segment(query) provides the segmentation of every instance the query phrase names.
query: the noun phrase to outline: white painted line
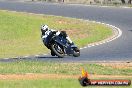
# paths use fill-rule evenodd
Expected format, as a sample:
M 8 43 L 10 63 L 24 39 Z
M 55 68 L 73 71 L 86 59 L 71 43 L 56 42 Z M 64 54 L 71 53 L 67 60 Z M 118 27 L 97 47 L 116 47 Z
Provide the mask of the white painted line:
M 88 47 L 93 47 L 90 45 L 88 45 Z
M 96 46 L 94 44 L 90 46 Z
M 129 7 L 121 7 L 124 8 L 131 8 Z
M 83 47 L 86 48 L 88 47 Z
M 106 39 L 105 41 L 99 42 L 92 44 L 88 44 L 88 47 L 92 47 L 104 44 L 112 41 L 118 38 L 122 35 L 122 31 L 117 27 L 112 25 L 100 22 L 92 21 L 93 23 L 97 23 L 105 25 L 111 27 L 113 31 L 117 31 L 118 32 L 117 35 L 113 35 L 113 37 L 112 38 L 108 38 L 108 40 Z M 81 20 L 83 20 L 82 18 Z
M 37 57 L 40 55 L 35 55 Z
M 98 46 L 100 44 L 98 43 L 96 44 L 94 44 Z
M 99 45 L 103 44 L 104 43 L 100 42 Z
M 80 48 L 80 50 L 82 49 L 84 48 Z
M 24 56 L 26 58 L 30 56 Z
M 6 59 L 11 59 L 9 58 L 3 58 Z
M 105 41 L 108 43 L 110 41 Z

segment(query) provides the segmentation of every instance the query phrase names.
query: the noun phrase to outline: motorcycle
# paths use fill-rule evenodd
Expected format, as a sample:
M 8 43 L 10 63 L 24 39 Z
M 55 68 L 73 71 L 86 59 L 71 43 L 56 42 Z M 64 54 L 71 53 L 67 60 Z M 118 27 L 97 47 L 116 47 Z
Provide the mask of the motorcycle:
M 70 45 L 72 44 L 68 43 L 67 39 L 62 36 L 57 36 L 54 34 L 52 34 L 52 36 L 48 43 L 48 47 L 50 47 L 51 53 L 52 56 L 56 56 L 55 55 L 59 57 L 60 58 L 62 58 L 66 55 L 72 56 L 71 55 L 75 57 L 79 57 L 80 55 L 80 51 L 77 46 L 74 45 L 76 44 Z

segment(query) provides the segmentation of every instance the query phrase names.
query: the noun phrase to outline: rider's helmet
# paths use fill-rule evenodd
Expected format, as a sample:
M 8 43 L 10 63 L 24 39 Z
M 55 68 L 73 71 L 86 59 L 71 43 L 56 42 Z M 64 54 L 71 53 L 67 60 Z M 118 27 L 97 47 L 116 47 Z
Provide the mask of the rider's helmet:
M 41 31 L 44 32 L 45 32 L 50 28 L 46 25 L 42 25 L 41 27 Z

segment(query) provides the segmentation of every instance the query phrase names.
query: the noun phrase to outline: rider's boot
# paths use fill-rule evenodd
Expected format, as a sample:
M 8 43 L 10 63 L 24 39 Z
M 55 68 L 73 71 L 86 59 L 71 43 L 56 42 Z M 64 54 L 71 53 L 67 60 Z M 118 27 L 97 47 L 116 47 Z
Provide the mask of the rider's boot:
M 54 56 L 55 56 L 55 54 L 51 49 L 51 55 Z
M 70 47 L 75 47 L 74 50 L 77 52 L 81 51 L 75 46 L 76 45 L 72 42 L 70 45 L 72 46 Z

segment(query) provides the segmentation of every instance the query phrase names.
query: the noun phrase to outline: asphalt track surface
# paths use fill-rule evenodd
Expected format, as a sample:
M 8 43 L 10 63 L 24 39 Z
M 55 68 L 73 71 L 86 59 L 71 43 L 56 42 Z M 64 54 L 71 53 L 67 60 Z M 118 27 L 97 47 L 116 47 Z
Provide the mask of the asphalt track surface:
M 37 57 L 32 57 L 28 59 L 47 60 L 52 60 L 57 61 L 55 60 L 68 61 L 91 61 L 132 61 L 132 9 L 128 8 L 124 8 L 106 7 L 91 6 L 75 5 L 58 4 L 46 3 L 37 3 L 25 2 L 21 3 L 17 2 L 0 2 L 0 9 L 7 10 L 22 12 L 27 12 L 40 14 L 44 14 L 61 16 L 77 18 L 81 19 L 98 21 L 110 24 L 115 26 L 121 29 L 123 33 L 121 37 L 111 42 L 107 43 L 101 45 L 88 48 L 84 49 L 81 50 L 81 56 L 76 58 L 75 57 L 71 57 L 69 56 L 64 58 L 60 58 L 52 57 L 49 55 Z

